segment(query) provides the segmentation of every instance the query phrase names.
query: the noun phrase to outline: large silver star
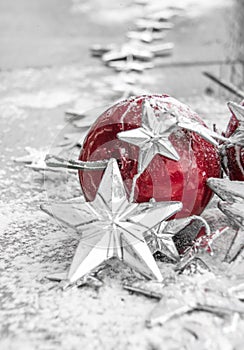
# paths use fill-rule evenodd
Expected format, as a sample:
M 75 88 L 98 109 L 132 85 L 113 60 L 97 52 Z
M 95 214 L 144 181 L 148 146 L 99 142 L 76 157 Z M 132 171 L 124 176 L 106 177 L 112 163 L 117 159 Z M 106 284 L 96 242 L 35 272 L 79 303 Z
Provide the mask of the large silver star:
M 116 161 L 111 159 L 108 164 L 93 202 L 85 202 L 81 200 L 79 205 L 77 199 L 60 204 L 43 205 L 41 208 L 50 215 L 70 226 L 80 233 L 82 233 L 82 238 L 79 244 L 69 271 L 68 278 L 70 284 L 74 283 L 91 272 L 106 260 L 115 257 L 123 261 L 144 275 L 150 278 L 154 277 L 161 282 L 162 276 L 156 263 L 143 236 L 156 225 L 181 210 L 182 206 L 181 202 L 164 202 L 130 203 L 127 199 L 123 181 Z
M 120 140 L 139 146 L 140 150 L 138 162 L 138 173 L 142 173 L 147 167 L 156 154 L 159 154 L 176 161 L 180 159 L 178 154 L 172 144 L 168 139 L 176 125 L 174 120 L 161 121 L 155 116 L 153 108 L 150 105 L 148 101 L 144 101 L 142 108 L 142 122 L 141 127 L 134 129 L 118 133 L 117 136 Z
M 162 118 L 164 119 L 157 118 L 153 109 L 148 101 L 144 101 L 142 107 L 142 118 L 141 127 L 118 133 L 117 136 L 120 140 L 136 145 L 140 148 L 138 163 L 138 172 L 141 173 L 145 170 L 155 155 L 159 154 L 173 160 L 178 161 L 180 158 L 172 143 L 169 141 L 169 137 L 174 130 L 179 127 L 196 133 L 212 144 L 216 146 L 219 145 L 215 139 L 227 140 L 224 137 L 209 129 L 198 122 L 198 121 L 187 118 L 184 116 L 179 114 L 174 108 L 169 109 L 165 108 L 159 112 L 162 114 L 167 114 L 172 117 L 168 119 Z
M 238 104 L 233 102 L 228 102 L 228 104 L 227 104 L 230 110 L 235 116 L 238 119 L 239 123 L 238 127 L 237 128 L 234 132 L 228 139 L 231 143 L 240 145 L 240 146 L 244 147 L 244 106 Z

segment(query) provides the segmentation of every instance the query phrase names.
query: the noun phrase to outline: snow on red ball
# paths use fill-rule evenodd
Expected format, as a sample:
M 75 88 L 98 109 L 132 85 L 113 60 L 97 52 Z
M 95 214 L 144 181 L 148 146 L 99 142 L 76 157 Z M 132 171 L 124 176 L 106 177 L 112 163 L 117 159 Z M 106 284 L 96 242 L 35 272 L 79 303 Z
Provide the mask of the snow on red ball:
M 226 162 L 225 167 L 230 180 L 243 181 L 244 181 L 244 147 L 243 147 L 236 145 L 235 146 L 227 147 L 225 153 L 226 151 Z M 229 137 L 232 135 L 239 125 L 239 121 L 238 120 L 234 114 L 232 114 L 228 125 L 225 133 L 225 137 Z M 244 106 L 244 100 L 240 105 Z
M 134 202 L 146 202 L 153 198 L 157 201 L 182 201 L 183 209 L 174 217 L 178 218 L 201 214 L 211 198 L 213 192 L 206 186 L 206 180 L 210 177 L 220 177 L 221 171 L 219 155 L 215 147 L 193 132 L 177 127 L 168 138 L 180 156 L 180 161 L 172 160 L 161 155 L 156 154 L 146 169 L 137 179 L 133 198 Z M 141 126 L 142 106 L 143 101 L 147 99 L 159 118 L 166 118 L 166 114 L 158 114 L 158 110 L 164 111 L 164 107 L 171 109 L 172 107 L 188 118 L 202 122 L 198 115 L 187 106 L 167 95 L 146 95 L 128 99 L 117 103 L 104 112 L 96 121 L 91 128 L 84 143 L 79 159 L 85 161 L 92 161 L 105 159 L 116 158 L 118 162 L 126 190 L 129 198 L 132 187 L 132 179 L 137 174 L 137 170 L 139 150 L 138 146 L 133 145 L 116 138 L 119 132 L 137 128 Z M 79 171 L 79 179 L 87 201 L 93 201 L 104 171 Z

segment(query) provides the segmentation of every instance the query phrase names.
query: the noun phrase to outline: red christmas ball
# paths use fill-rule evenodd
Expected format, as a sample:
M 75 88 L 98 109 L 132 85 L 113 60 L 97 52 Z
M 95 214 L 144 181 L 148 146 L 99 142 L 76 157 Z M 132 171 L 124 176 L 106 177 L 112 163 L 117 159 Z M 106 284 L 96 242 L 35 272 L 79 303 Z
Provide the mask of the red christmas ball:
M 161 155 L 156 154 L 145 169 L 137 179 L 134 191 L 133 202 L 146 202 L 153 198 L 157 201 L 182 201 L 183 209 L 174 217 L 178 218 L 201 214 L 212 196 L 212 192 L 205 183 L 209 177 L 220 177 L 221 171 L 219 155 L 216 148 L 196 133 L 176 126 L 168 138 L 178 154 L 180 159 L 176 161 Z M 139 147 L 130 143 L 120 140 L 117 135 L 118 133 L 140 127 L 142 122 L 142 106 L 144 101 L 148 101 L 158 119 L 167 121 L 170 115 L 166 113 L 159 114 L 159 111 L 172 108 L 180 114 L 190 120 L 197 121 L 204 125 L 198 115 L 185 105 L 167 95 L 148 95 L 135 97 L 119 102 L 111 107 L 98 118 L 89 131 L 84 143 L 79 159 L 83 161 L 92 161 L 105 159 L 116 158 L 118 162 L 126 190 L 129 198 L 132 188 L 132 181 L 138 170 Z M 104 171 L 79 171 L 79 179 L 87 201 L 93 201 Z
M 230 180 L 243 181 L 244 181 L 244 147 L 243 147 L 236 145 L 235 146 L 227 147 L 225 151 L 226 161 L 225 167 Z M 232 135 L 239 125 L 239 122 L 236 116 L 232 113 L 230 120 L 225 133 L 225 137 L 229 137 Z M 244 100 L 240 105 L 244 106 Z

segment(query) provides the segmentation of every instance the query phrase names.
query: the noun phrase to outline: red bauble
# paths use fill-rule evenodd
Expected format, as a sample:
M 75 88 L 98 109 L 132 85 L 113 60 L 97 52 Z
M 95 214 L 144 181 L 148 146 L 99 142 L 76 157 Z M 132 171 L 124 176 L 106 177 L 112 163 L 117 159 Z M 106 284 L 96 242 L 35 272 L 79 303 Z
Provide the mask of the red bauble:
M 212 196 L 212 192 L 205 183 L 209 177 L 220 177 L 221 173 L 220 161 L 217 149 L 196 133 L 177 127 L 171 134 L 169 139 L 180 156 L 180 161 L 175 161 L 160 155 L 156 154 L 146 169 L 137 180 L 134 195 L 134 202 L 146 202 L 153 198 L 157 201 L 180 201 L 184 204 L 182 211 L 176 214 L 176 218 L 198 215 L 203 211 Z M 119 132 L 137 128 L 141 126 L 142 102 L 147 99 L 155 111 L 173 107 L 179 113 L 188 118 L 199 121 L 204 125 L 196 113 L 185 105 L 167 95 L 151 95 L 131 98 L 120 102 L 111 107 L 100 116 L 91 128 L 84 143 L 79 159 L 85 161 L 90 161 L 117 158 L 124 183 L 129 197 L 131 191 L 133 178 L 137 173 L 139 151 L 139 147 L 120 140 L 116 137 Z M 80 182 L 87 200 L 93 201 L 104 171 L 79 171 Z M 163 114 L 160 118 L 164 118 Z
M 244 147 L 243 147 L 236 145 L 235 146 L 227 147 L 226 150 L 226 166 L 228 175 L 231 180 L 242 181 L 244 181 Z M 227 129 L 225 133 L 225 137 L 229 137 L 232 135 L 239 125 L 239 121 L 238 120 L 234 114 L 232 114 L 231 118 L 227 127 Z M 244 106 L 244 102 L 242 102 L 243 107 Z

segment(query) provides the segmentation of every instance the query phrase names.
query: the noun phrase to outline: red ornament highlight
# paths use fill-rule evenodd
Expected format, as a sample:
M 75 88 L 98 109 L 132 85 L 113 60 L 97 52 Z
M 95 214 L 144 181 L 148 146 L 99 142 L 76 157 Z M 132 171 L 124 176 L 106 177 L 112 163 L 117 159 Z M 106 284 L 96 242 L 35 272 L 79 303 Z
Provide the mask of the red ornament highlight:
M 174 160 L 156 153 L 145 170 L 138 176 L 138 160 L 140 151 L 140 147 L 118 139 L 118 133 L 142 127 L 142 108 L 145 101 L 149 103 L 155 114 L 156 118 L 163 121 L 167 125 L 172 116 L 169 111 L 174 111 L 192 121 L 205 125 L 197 114 L 187 106 L 167 95 L 151 95 L 135 97 L 119 102 L 111 107 L 98 118 L 89 131 L 80 154 L 79 159 L 83 161 L 93 161 L 113 158 L 117 159 L 128 197 L 131 197 L 132 190 L 133 201 L 138 203 L 147 202 L 153 199 L 157 201 L 182 201 L 183 209 L 174 218 L 187 217 L 191 215 L 200 215 L 212 197 L 212 192 L 205 183 L 209 177 L 221 177 L 220 158 L 216 147 L 195 132 L 182 128 L 176 124 L 168 138 L 179 156 L 179 160 Z M 104 171 L 79 171 L 79 177 L 82 189 L 88 202 L 94 199 Z

